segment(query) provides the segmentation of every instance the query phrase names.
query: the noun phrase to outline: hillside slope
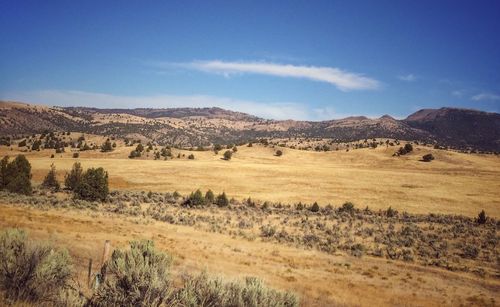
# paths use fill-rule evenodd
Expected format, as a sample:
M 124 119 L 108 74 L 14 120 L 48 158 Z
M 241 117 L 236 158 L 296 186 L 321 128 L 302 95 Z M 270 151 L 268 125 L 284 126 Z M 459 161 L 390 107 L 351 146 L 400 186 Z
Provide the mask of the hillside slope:
M 0 135 L 17 135 L 37 133 L 46 130 L 74 131 L 121 137 L 155 140 L 159 143 L 186 146 L 208 145 L 215 143 L 236 143 L 258 138 L 284 138 L 297 137 L 334 139 L 343 142 L 371 138 L 387 138 L 433 142 L 459 149 L 471 149 L 500 152 L 500 114 L 449 108 L 420 110 L 403 120 L 397 120 L 388 115 L 372 119 L 362 116 L 334 120 L 322 121 L 267 120 L 243 113 L 216 108 L 128 109 L 104 109 L 80 107 L 50 107 L 14 102 L 0 101 Z

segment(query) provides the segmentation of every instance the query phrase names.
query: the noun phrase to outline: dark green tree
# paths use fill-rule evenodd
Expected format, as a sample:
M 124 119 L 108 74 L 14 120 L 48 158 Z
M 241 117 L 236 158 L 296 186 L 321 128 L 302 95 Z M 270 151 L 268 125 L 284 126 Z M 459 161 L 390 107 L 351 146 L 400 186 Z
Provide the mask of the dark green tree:
M 487 218 L 486 214 L 484 210 L 483 210 L 478 214 L 477 223 L 480 224 L 485 224 L 487 220 Z
M 315 203 L 311 206 L 310 211 L 313 212 L 319 212 L 320 208 L 317 202 L 313 202 Z
M 83 170 L 80 163 L 76 161 L 73 165 L 72 170 L 68 173 L 66 174 L 65 179 L 65 185 L 66 189 L 70 190 L 74 190 L 81 180 L 83 174 Z
M 218 195 L 216 201 L 217 206 L 221 207 L 225 207 L 229 205 L 229 201 L 224 191 L 223 193 Z
M 9 159 L 4 158 L 2 161 L 2 184 L 9 192 L 28 195 L 32 193 L 31 180 L 31 166 L 29 162 L 24 155 L 18 155 L 11 163 L 5 164 Z
M 205 204 L 205 199 L 203 196 L 202 192 L 198 189 L 193 193 L 191 193 L 189 197 L 186 199 L 185 204 L 193 207 L 202 206 Z
M 97 168 L 89 168 L 83 175 L 81 179 L 74 189 L 75 197 L 81 199 L 93 201 L 98 201 L 96 200 L 104 201 L 107 197 L 109 193 L 108 182 L 108 175 L 106 171 L 101 167 Z
M 215 199 L 215 196 L 213 192 L 211 191 L 213 190 L 208 190 L 205 195 L 205 202 L 208 204 L 213 204 Z
M 110 152 L 114 149 L 113 148 L 112 144 L 109 139 L 107 139 L 104 144 L 101 145 L 101 152 Z
M 51 164 L 51 168 L 45 177 L 43 181 L 42 186 L 44 188 L 50 189 L 55 191 L 59 191 L 60 187 L 60 185 L 56 177 L 56 169 L 54 165 L 55 164 Z
M 228 160 L 227 161 L 231 160 L 232 156 L 232 152 L 228 150 L 224 153 L 224 160 Z

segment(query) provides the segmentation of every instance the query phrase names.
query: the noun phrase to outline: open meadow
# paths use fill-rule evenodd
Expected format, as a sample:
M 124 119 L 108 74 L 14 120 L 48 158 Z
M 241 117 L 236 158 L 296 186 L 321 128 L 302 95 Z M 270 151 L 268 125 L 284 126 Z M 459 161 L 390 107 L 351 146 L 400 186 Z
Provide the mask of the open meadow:
M 337 206 L 349 200 L 359 207 L 384 210 L 389 207 L 413 213 L 441 213 L 474 216 L 484 209 L 490 216 L 500 217 L 500 157 L 495 155 L 467 154 L 415 145 L 414 151 L 404 156 L 392 157 L 397 148 L 381 146 L 375 149 L 368 148 L 345 151 L 314 152 L 256 144 L 252 147 L 240 146 L 229 162 L 222 159 L 223 150 L 216 155 L 213 151 L 193 151 L 172 149 L 173 160 L 153 160 L 153 153 L 140 158 L 129 159 L 128 155 L 133 148 L 118 142 L 118 146 L 113 152 L 83 151 L 78 159 L 73 158 L 70 150 L 50 158 L 54 151 L 25 152 L 32 165 L 33 181 L 40 183 L 53 162 L 61 179 L 77 160 L 85 167 L 102 167 L 109 172 L 111 189 L 164 192 L 177 191 L 185 195 L 197 189 L 206 190 L 210 189 L 217 193 L 225 191 L 228 196 L 240 200 L 250 197 L 255 200 L 279 202 L 289 204 L 318 202 L 322 206 L 329 204 Z M 18 149 L 15 145 L 12 150 L 0 145 L 0 156 L 19 154 Z M 422 156 L 430 152 L 436 157 L 430 164 L 420 161 Z M 279 149 L 284 152 L 280 158 L 274 154 Z M 187 158 L 189 154 L 194 154 L 194 161 Z M 103 142 L 103 138 L 97 138 L 96 143 Z

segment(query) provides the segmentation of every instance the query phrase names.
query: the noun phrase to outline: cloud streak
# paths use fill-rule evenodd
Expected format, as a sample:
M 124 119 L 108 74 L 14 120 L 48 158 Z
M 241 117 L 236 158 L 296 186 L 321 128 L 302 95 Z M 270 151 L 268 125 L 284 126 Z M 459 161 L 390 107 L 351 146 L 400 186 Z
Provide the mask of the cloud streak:
M 246 113 L 268 119 L 322 120 L 339 118 L 342 114 L 335 114 L 334 109 L 328 108 L 328 112 L 323 112 L 317 109 L 312 110 L 303 104 L 291 102 L 272 102 L 270 103 L 204 95 L 161 95 L 139 96 L 124 96 L 82 91 L 52 90 L 42 90 L 29 92 L 5 94 L 0 98 L 4 100 L 19 101 L 31 103 L 61 106 L 81 106 L 103 108 L 167 108 L 190 107 L 200 108 L 203 107 L 217 107 Z
M 398 79 L 399 79 L 403 81 L 409 82 L 413 82 L 417 80 L 417 77 L 416 76 L 412 74 L 407 74 L 409 75 L 399 76 L 398 75 Z
M 500 99 L 500 95 L 493 94 L 489 93 L 481 93 L 471 97 L 471 100 L 476 101 L 499 101 Z
M 187 63 L 177 63 L 176 66 L 210 73 L 214 73 L 229 76 L 236 74 L 257 74 L 281 77 L 298 78 L 321 82 L 325 82 L 335 86 L 342 91 L 361 90 L 372 90 L 380 88 L 380 82 L 374 79 L 367 77 L 362 74 L 354 73 L 332 67 L 310 66 L 305 66 L 286 64 L 280 64 L 268 62 L 231 62 L 216 60 L 211 61 L 195 61 Z M 172 65 L 163 63 L 161 66 Z

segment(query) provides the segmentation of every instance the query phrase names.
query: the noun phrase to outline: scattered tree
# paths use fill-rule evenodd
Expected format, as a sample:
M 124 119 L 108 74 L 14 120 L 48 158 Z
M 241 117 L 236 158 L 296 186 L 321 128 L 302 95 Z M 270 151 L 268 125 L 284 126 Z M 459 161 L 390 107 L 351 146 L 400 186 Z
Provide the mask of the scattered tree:
M 9 192 L 14 193 L 29 195 L 32 191 L 31 182 L 31 166 L 29 162 L 24 155 L 18 155 L 12 162 L 8 162 L 9 158 L 7 156 L 3 158 L 0 164 L 1 178 L 1 188 L 6 188 Z
M 113 149 L 113 147 L 109 139 L 107 139 L 104 144 L 101 145 L 101 152 L 111 152 Z
M 224 160 L 228 160 L 227 161 L 231 160 L 232 156 L 232 152 L 228 150 L 224 153 Z
M 422 157 L 422 161 L 427 162 L 432 162 L 430 161 L 434 160 L 434 156 L 430 153 L 428 154 L 427 154 Z
M 45 177 L 42 183 L 42 187 L 48 189 L 54 190 L 55 191 L 59 191 L 60 187 L 60 185 L 58 181 L 57 180 L 56 173 L 56 169 L 54 165 L 55 164 L 51 164 L 51 167 L 49 171 Z
M 225 207 L 229 205 L 229 201 L 224 191 L 223 193 L 218 195 L 216 201 L 217 206 L 221 207 Z
M 72 170 L 68 173 L 66 174 L 65 179 L 65 188 L 72 191 L 74 190 L 81 180 L 83 174 L 83 170 L 80 163 L 76 161 L 73 165 Z
M 192 207 L 203 206 L 205 203 L 205 199 L 202 193 L 199 189 L 194 192 L 192 192 L 185 202 L 185 205 L 192 206 Z
M 205 202 L 208 204 L 213 204 L 215 200 L 215 196 L 213 192 L 210 189 L 206 192 L 205 197 Z
M 283 154 L 282 150 L 277 150 L 275 154 L 275 155 L 279 157 L 283 155 Z
M 311 206 L 310 211 L 313 212 L 319 212 L 320 208 L 317 202 L 313 202 L 315 203 Z
M 480 224 L 485 224 L 487 220 L 487 218 L 486 214 L 484 210 L 483 210 L 478 214 L 477 223 Z
M 103 201 L 106 199 L 109 192 L 108 183 L 108 174 L 103 168 L 99 167 L 100 168 L 89 168 L 83 175 L 81 179 L 76 186 L 74 190 L 76 198 L 87 200 L 94 201 L 98 200 Z

